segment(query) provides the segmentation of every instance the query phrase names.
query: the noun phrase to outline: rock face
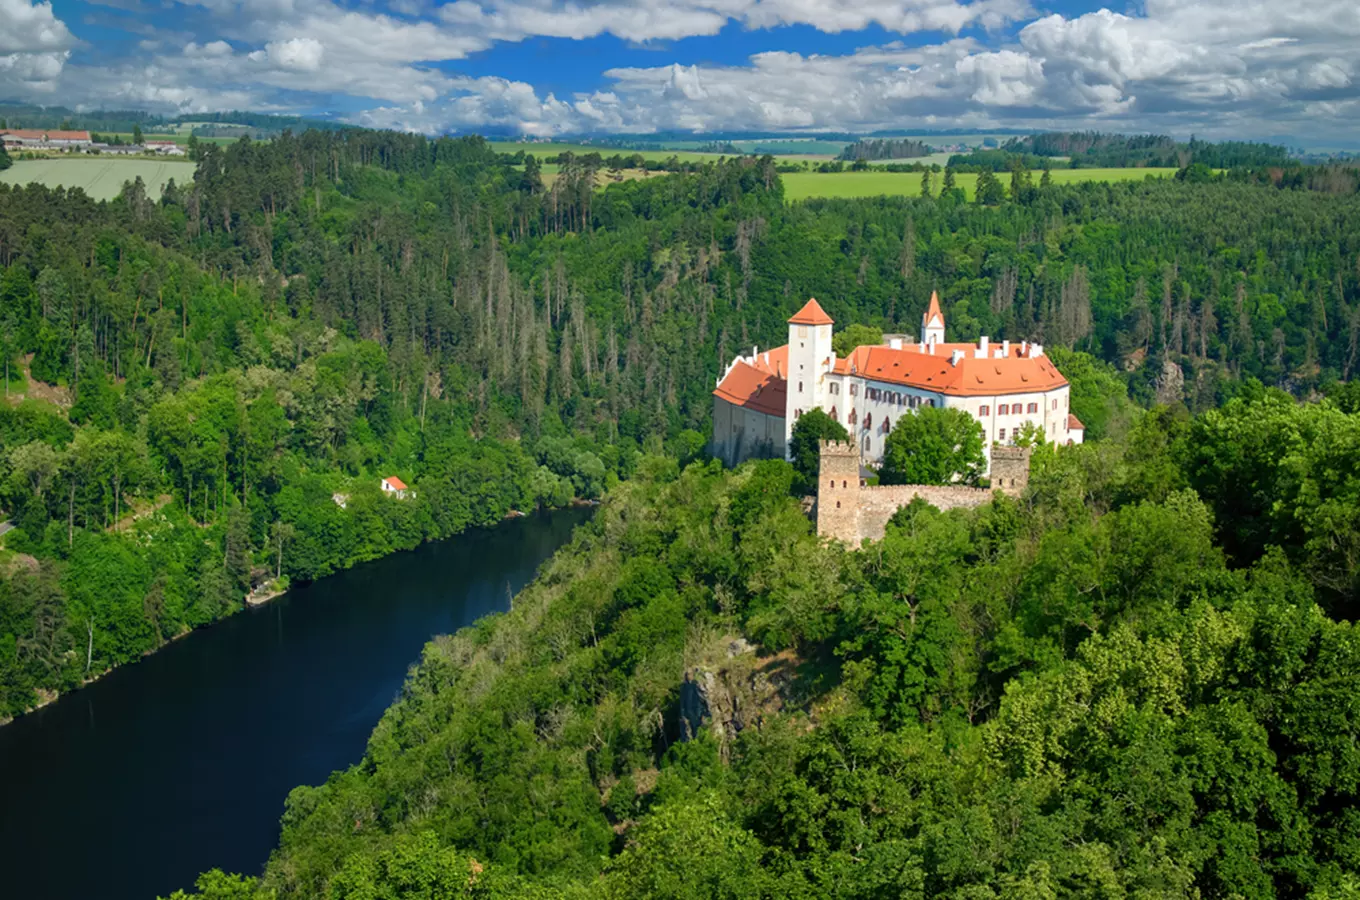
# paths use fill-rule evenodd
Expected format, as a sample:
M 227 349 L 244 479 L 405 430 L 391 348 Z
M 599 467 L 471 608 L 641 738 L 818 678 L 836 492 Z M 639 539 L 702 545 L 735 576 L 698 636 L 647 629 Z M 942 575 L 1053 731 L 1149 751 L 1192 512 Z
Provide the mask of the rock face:
M 686 669 L 680 692 L 680 736 L 682 741 L 692 740 L 701 728 L 708 727 L 718 739 L 724 758 L 731 740 L 745 728 L 759 725 L 764 716 L 782 710 L 784 703 L 784 690 L 792 680 L 791 660 L 778 657 L 760 658 L 747 640 L 725 639 L 722 654 L 710 654 L 719 658 L 692 665 Z
M 1184 373 L 1180 366 L 1168 359 L 1163 362 L 1162 370 L 1156 382 L 1156 392 L 1157 402 L 1164 405 L 1171 405 L 1182 400 L 1184 393 Z

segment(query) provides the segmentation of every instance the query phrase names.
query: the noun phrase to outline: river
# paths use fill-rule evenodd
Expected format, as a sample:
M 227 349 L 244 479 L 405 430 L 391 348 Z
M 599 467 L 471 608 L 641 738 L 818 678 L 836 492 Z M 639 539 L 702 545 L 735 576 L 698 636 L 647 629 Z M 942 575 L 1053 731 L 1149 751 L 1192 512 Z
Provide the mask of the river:
M 501 611 L 588 514 L 580 510 L 518 519 L 355 567 L 202 630 L 0 729 L 0 895 L 28 900 L 148 900 L 191 885 L 198 872 L 211 868 L 258 874 L 278 838 L 285 796 L 294 785 L 322 783 L 331 772 L 359 761 L 372 728 L 397 695 L 409 667 L 432 636 L 453 631 L 490 612 Z

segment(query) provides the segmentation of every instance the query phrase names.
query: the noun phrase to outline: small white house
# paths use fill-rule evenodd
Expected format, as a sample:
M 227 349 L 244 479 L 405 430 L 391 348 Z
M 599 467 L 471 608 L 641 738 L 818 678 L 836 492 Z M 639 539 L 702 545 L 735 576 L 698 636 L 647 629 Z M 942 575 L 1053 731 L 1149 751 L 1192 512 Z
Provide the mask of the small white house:
M 1068 414 L 1068 427 L 1069 437 L 1068 444 L 1079 444 L 1084 442 L 1084 424 L 1073 414 Z
M 408 494 L 409 488 L 404 482 L 395 476 L 391 476 L 383 479 L 381 483 L 381 488 L 383 492 L 392 494 L 399 499 L 405 499 Z

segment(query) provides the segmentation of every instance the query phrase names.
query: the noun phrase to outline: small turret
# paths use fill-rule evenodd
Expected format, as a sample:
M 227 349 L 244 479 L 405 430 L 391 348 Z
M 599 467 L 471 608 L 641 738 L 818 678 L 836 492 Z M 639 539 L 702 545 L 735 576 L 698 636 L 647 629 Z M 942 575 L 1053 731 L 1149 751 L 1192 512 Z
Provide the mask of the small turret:
M 923 316 L 922 327 L 922 341 L 928 349 L 931 345 L 945 343 L 945 321 L 939 303 L 937 292 L 933 291 L 928 308 Z

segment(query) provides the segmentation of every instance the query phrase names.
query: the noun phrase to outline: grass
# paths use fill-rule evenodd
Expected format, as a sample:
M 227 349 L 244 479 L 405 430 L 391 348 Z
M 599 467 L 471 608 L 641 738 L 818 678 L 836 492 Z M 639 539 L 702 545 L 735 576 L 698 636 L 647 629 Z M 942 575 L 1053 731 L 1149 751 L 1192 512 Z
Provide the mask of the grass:
M 791 202 L 815 198 L 855 198 L 881 196 L 919 196 L 922 178 L 921 173 L 868 172 L 822 173 L 791 173 L 782 175 L 786 200 Z M 1089 181 L 1117 181 L 1140 180 L 1149 176 L 1168 177 L 1175 175 L 1175 168 L 1089 168 L 1085 169 L 1056 169 L 1051 172 L 1054 184 L 1067 184 Z M 972 200 L 977 179 L 977 174 L 958 174 L 955 182 Z M 943 178 L 942 173 L 932 173 L 932 188 L 937 193 Z M 1009 174 L 1003 173 L 998 176 L 1004 186 L 1009 185 Z M 1033 177 L 1037 186 L 1041 173 L 1034 171 Z
M 39 183 L 52 187 L 80 188 L 95 200 L 107 200 L 117 196 L 124 183 L 140 176 L 146 185 L 149 196 L 158 199 L 164 186 L 172 178 L 181 184 L 192 180 L 195 165 L 185 161 L 132 159 L 108 157 L 56 158 L 16 161 L 11 168 L 0 173 L 0 182 L 12 185 Z

